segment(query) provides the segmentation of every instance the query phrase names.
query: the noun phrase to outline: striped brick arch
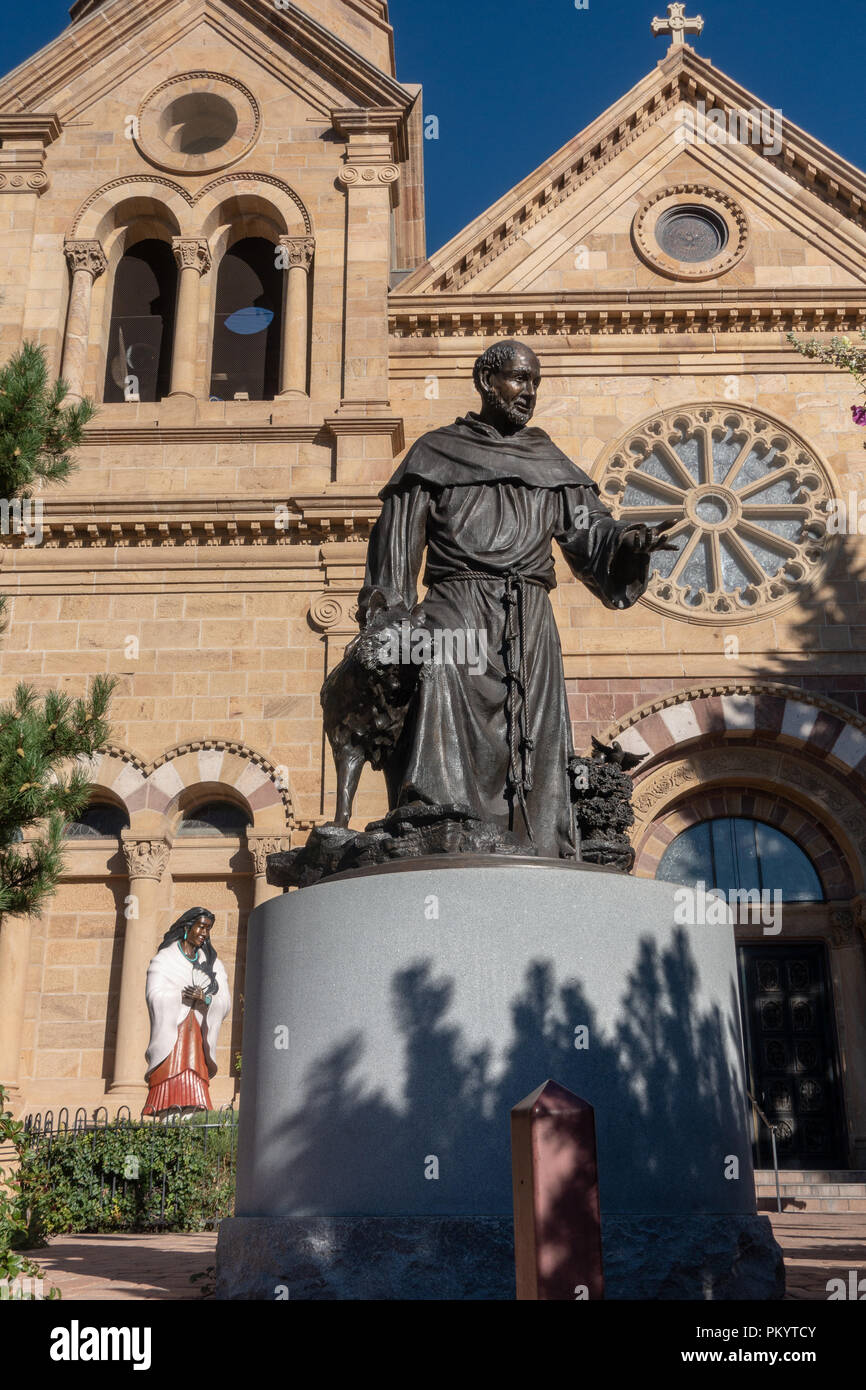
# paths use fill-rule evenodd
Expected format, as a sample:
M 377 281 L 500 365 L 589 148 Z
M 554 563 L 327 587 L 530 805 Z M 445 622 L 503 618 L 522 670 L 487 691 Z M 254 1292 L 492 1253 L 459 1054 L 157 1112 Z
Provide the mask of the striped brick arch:
M 866 721 L 842 705 L 792 686 L 734 683 L 700 687 L 659 697 L 608 728 L 604 738 L 619 741 L 625 749 L 646 759 L 634 775 L 636 874 L 652 878 L 667 847 L 683 830 L 702 821 L 729 815 L 754 818 L 778 828 L 798 844 L 816 868 L 828 900 L 849 899 L 862 889 L 866 880 Z
M 604 737 L 618 740 L 627 751 L 647 758 L 636 778 L 636 782 L 660 761 L 698 742 L 746 739 L 759 744 L 777 743 L 802 752 L 866 783 L 866 721 L 837 703 L 785 685 L 738 685 L 704 687 L 659 698 L 635 711 L 624 720 L 609 727 Z
M 724 817 L 740 817 L 764 822 L 783 832 L 801 848 L 814 867 L 822 884 L 825 898 L 832 901 L 847 900 L 855 895 L 856 887 L 847 862 L 838 845 L 808 813 L 776 794 L 730 787 L 720 787 L 692 795 L 686 803 L 675 807 L 652 825 L 638 852 L 635 871 L 639 877 L 655 878 L 660 861 L 671 842 L 690 827 L 709 820 Z
M 147 814 L 151 833 L 153 812 L 166 816 L 166 830 L 173 829 L 184 794 L 198 787 L 207 788 L 209 795 L 218 796 L 222 788 L 229 797 L 241 800 L 249 812 L 255 831 L 285 833 L 294 824 L 292 792 L 281 784 L 277 769 L 268 759 L 243 745 L 217 740 L 204 740 L 171 749 L 151 763 L 146 763 L 127 748 L 112 747 L 87 762 L 93 787 L 107 792 L 111 800 L 126 808 L 134 831 L 136 818 Z

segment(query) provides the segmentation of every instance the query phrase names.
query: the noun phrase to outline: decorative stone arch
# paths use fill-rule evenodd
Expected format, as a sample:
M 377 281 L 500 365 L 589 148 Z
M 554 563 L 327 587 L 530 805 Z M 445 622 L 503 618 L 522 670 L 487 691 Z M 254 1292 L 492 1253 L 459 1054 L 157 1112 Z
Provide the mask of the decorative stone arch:
M 94 793 L 104 793 L 107 799 L 123 807 L 132 819 L 134 809 L 130 800 L 144 783 L 146 763 L 133 752 L 122 745 L 111 744 L 91 758 L 78 758 L 78 765 L 87 771 Z
M 196 235 L 212 238 L 222 224 L 227 209 L 242 216 L 248 213 L 264 214 L 278 225 L 279 233 L 310 237 L 314 234 L 312 220 L 302 198 L 290 185 L 274 176 L 251 172 L 224 174 L 211 181 L 195 195 Z
M 206 787 L 218 794 L 220 787 L 227 791 L 230 799 L 242 803 L 252 818 L 251 833 L 285 836 L 295 825 L 293 796 L 285 769 L 277 768 L 268 758 L 243 744 L 222 740 L 204 739 L 178 745 L 149 764 L 129 749 L 113 744 L 82 764 L 88 767 L 93 788 L 102 788 L 127 809 L 133 828 L 141 832 L 165 834 L 170 828 L 166 819 L 180 796 L 196 787 Z
M 284 769 L 280 770 L 265 757 L 244 745 L 223 740 L 198 740 L 177 746 L 160 756 L 149 768 L 140 794 L 142 807 L 168 817 L 173 816 L 184 792 L 203 786 L 217 793 L 221 786 L 230 794 L 229 798 L 244 805 L 252 820 L 251 830 L 257 833 L 287 834 L 294 824 L 293 800 Z
M 748 813 L 782 829 L 803 848 L 821 876 L 828 899 L 849 898 L 863 890 L 866 879 L 866 721 L 840 704 L 790 686 L 745 682 L 696 687 L 654 699 L 607 729 L 606 740 L 617 739 L 626 750 L 646 758 L 635 775 L 633 842 L 637 853 L 636 873 L 652 877 L 666 846 L 681 829 L 711 815 L 735 814 L 724 809 L 734 795 L 759 802 L 766 814 Z
M 618 740 L 626 750 L 646 758 L 635 778 L 637 784 L 663 760 L 692 746 L 714 742 L 746 741 L 761 746 L 775 745 L 800 751 L 808 760 L 828 765 L 852 781 L 866 799 L 866 720 L 837 702 L 788 685 L 747 681 L 703 685 L 657 697 L 608 727 L 604 738 Z
M 266 209 L 280 227 L 280 234 L 313 235 L 312 219 L 302 199 L 290 185 L 271 175 L 248 172 L 221 175 L 193 194 L 175 180 L 163 175 L 146 174 L 121 176 L 93 191 L 80 207 L 74 218 L 68 234 L 68 239 L 101 240 L 116 226 L 118 207 L 127 201 L 140 201 L 163 207 L 176 223 L 178 236 L 209 237 L 219 228 L 221 208 L 231 204 L 255 206 L 260 210 Z
M 152 209 L 163 209 L 167 220 L 174 224 L 173 235 L 191 235 L 191 213 L 195 200 L 191 194 L 175 181 L 167 177 L 148 174 L 122 176 L 103 185 L 90 194 L 76 214 L 68 234 L 69 239 L 96 240 L 103 242 L 119 224 L 119 210 L 126 204 L 146 206 Z

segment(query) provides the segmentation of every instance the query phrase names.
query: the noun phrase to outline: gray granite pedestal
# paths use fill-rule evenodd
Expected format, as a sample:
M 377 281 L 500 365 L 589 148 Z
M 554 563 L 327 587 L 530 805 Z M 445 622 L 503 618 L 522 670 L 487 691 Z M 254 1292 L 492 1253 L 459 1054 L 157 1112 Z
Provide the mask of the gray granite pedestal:
M 781 1258 L 767 1219 L 757 1215 L 745 1096 L 733 933 L 731 925 L 676 926 L 673 886 L 564 862 L 493 859 L 419 861 L 345 875 L 268 902 L 249 919 L 236 1216 L 220 1224 L 217 1262 L 217 1297 L 256 1299 L 506 1299 L 514 1297 L 509 1111 L 529 1092 L 551 1077 L 595 1106 L 607 1298 L 773 1298 L 784 1292 Z

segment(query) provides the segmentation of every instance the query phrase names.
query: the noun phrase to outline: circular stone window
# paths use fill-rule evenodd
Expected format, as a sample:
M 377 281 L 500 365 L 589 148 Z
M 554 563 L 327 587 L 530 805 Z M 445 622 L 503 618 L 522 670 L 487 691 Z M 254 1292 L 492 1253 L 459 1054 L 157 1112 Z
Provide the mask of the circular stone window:
M 836 490 L 828 473 L 803 440 L 786 427 L 749 411 L 709 405 L 668 411 L 648 421 L 618 445 L 599 479 L 601 495 L 619 518 L 653 524 L 670 518 L 676 523 L 667 536 L 675 549 L 654 554 L 645 602 L 659 611 L 696 621 L 763 618 L 795 601 L 803 586 L 817 581 L 828 561 L 827 511 Z
M 687 280 L 704 280 L 723 274 L 739 261 L 745 252 L 748 238 L 748 224 L 744 210 L 726 193 L 706 186 L 679 185 L 675 188 L 660 191 L 645 203 L 634 220 L 633 233 L 635 244 L 644 261 L 654 269 L 672 278 Z
M 221 149 L 235 136 L 238 124 L 238 115 L 233 105 L 219 94 L 211 92 L 191 92 L 172 101 L 161 113 L 158 125 L 160 136 L 169 149 L 181 155 L 205 155 Z
M 678 261 L 699 263 L 714 260 L 724 250 L 728 240 L 728 229 L 724 219 L 712 210 L 695 205 L 672 206 L 659 217 L 654 233 L 659 246 L 664 253 Z
M 139 112 L 137 146 L 147 160 L 165 170 L 195 174 L 218 170 L 245 156 L 255 143 L 260 127 L 260 112 L 254 98 L 247 88 L 234 78 L 207 72 L 183 74 L 162 84 L 149 94 Z

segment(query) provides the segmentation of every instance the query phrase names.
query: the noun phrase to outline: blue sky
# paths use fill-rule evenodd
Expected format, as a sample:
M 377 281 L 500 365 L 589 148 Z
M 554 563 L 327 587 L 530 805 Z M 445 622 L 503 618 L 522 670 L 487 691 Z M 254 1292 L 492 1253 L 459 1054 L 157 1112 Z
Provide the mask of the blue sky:
M 649 71 L 664 54 L 668 41 L 650 35 L 650 18 L 665 13 L 667 0 L 589 0 L 588 9 L 576 9 L 574 0 L 391 0 L 391 16 L 397 35 L 398 76 L 403 81 L 424 83 L 426 112 L 439 117 L 440 138 L 425 145 L 429 250 L 435 250 L 535 168 Z M 864 118 L 865 0 L 836 0 L 827 5 L 801 0 L 693 0 L 686 14 L 702 13 L 707 24 L 694 47 L 727 74 L 856 166 L 866 169 L 866 122 Z M 28 6 L 1 0 L 3 68 L 12 68 L 59 34 L 67 23 L 67 0 L 33 0 Z

